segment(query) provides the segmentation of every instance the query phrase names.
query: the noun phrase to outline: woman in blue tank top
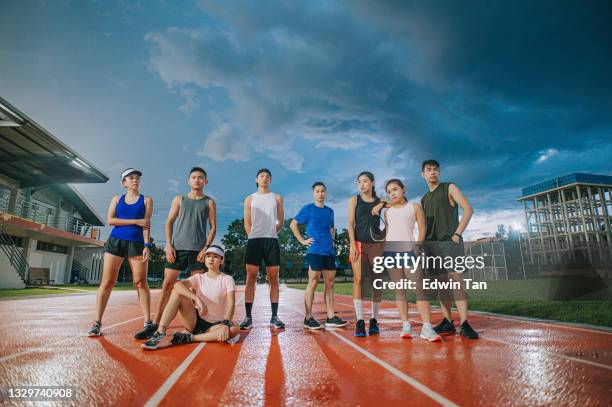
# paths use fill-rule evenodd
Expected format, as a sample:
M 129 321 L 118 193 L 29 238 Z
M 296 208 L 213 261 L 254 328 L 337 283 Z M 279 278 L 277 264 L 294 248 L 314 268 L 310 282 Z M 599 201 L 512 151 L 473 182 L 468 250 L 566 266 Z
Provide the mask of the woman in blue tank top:
M 112 198 L 108 211 L 108 224 L 114 226 L 105 246 L 102 281 L 97 292 L 96 307 L 96 318 L 93 325 L 89 331 L 87 336 L 100 336 L 101 321 L 112 290 L 117 280 L 119 270 L 126 256 L 132 272 L 133 283 L 137 291 L 145 322 L 144 329 L 134 336 L 138 339 L 146 339 L 149 335 L 149 331 L 156 332 L 150 317 L 150 292 L 147 281 L 147 271 L 150 242 L 150 220 L 153 210 L 153 202 L 151 198 L 141 195 L 139 189 L 141 172 L 132 168 L 128 168 L 121 173 L 122 186 L 126 188 L 126 193 Z

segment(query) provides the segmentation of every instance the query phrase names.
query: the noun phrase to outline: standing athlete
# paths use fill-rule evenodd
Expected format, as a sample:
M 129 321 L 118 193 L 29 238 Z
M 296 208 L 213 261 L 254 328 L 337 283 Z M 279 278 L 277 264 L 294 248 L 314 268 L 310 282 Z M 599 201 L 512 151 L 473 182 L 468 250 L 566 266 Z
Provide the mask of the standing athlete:
M 348 231 L 350 243 L 350 250 L 349 257 L 353 273 L 353 298 L 356 316 L 356 325 L 355 336 L 362 337 L 366 336 L 365 325 L 362 313 L 362 275 L 366 274 L 368 286 L 373 289 L 372 310 L 368 331 L 369 335 L 379 334 L 377 319 L 382 295 L 381 290 L 375 289 L 372 284 L 372 269 L 375 257 L 382 255 L 384 242 L 375 240 L 374 232 L 378 230 L 380 225 L 380 217 L 372 214 L 372 210 L 381 202 L 376 194 L 374 184 L 374 175 L 370 172 L 364 171 L 357 177 L 360 193 L 350 198 L 348 204 Z
M 462 234 L 466 228 L 473 214 L 473 210 L 468 200 L 454 183 L 447 182 L 439 183 L 440 165 L 436 160 L 425 160 L 422 165 L 422 176 L 427 183 L 429 190 L 420 200 L 425 213 L 427 226 L 425 250 L 427 256 L 435 256 L 456 258 L 465 255 Z M 468 310 L 467 295 L 464 290 L 462 274 L 451 269 L 446 269 L 442 272 L 449 274 L 438 275 L 442 278 L 449 278 L 455 282 L 459 282 L 459 288 L 453 290 L 455 302 L 459 313 L 461 326 L 460 334 L 470 339 L 478 339 L 478 333 L 472 329 L 467 320 Z M 451 296 L 449 290 L 439 290 L 439 295 L 443 310 L 444 318 L 434 329 L 438 333 L 456 333 L 455 327 L 452 321 L 451 306 Z M 463 210 L 463 214 L 459 222 L 458 206 Z
M 153 202 L 151 198 L 143 196 L 139 191 L 141 172 L 132 168 L 128 168 L 121 173 L 122 186 L 126 188 L 126 193 L 120 196 L 113 196 L 108 209 L 107 218 L 108 224 L 113 226 L 110 236 L 105 244 L 102 280 L 98 289 L 96 299 L 96 320 L 88 332 L 87 336 L 100 336 L 103 315 L 113 288 L 117 280 L 119 270 L 126 256 L 132 272 L 133 283 L 136 288 L 140 304 L 144 315 L 145 328 L 134 336 L 138 338 L 148 331 L 148 327 L 152 325 L 150 318 L 150 292 L 147 281 L 147 272 L 150 242 L 150 220 L 153 210 Z
M 163 283 L 154 324 L 148 328 L 146 334 L 139 339 L 149 338 L 157 329 L 164 310 L 180 272 L 187 269 L 193 274 L 202 273 L 205 268 L 204 262 L 206 250 L 212 243 L 216 234 L 216 205 L 214 200 L 204 194 L 204 189 L 208 182 L 206 171 L 200 167 L 194 167 L 189 171 L 188 182 L 191 191 L 185 195 L 174 196 L 165 226 L 166 243 L 165 247 L 166 259 Z M 207 236 L 207 224 L 210 224 L 210 231 Z
M 272 315 L 270 322 L 270 326 L 283 329 L 285 325 L 278 317 L 280 249 L 278 238 L 278 233 L 282 228 L 284 220 L 283 200 L 281 196 L 270 191 L 270 186 L 272 179 L 270 170 L 263 168 L 257 172 L 256 181 L 257 191 L 247 197 L 244 202 L 244 224 L 248 239 L 245 255 L 246 271 L 245 303 L 246 317 L 240 325 L 240 329 L 250 329 L 252 325 L 252 317 L 251 313 L 253 304 L 258 273 L 262 260 L 265 264 L 269 286 Z
M 324 280 L 324 296 L 327 313 L 326 327 L 344 327 L 347 323 L 334 314 L 334 294 L 333 290 L 336 272 L 334 238 L 335 234 L 333 210 L 324 204 L 327 191 L 324 182 L 316 182 L 312 185 L 314 202 L 303 207 L 291 222 L 290 227 L 297 240 L 303 245 L 308 247 L 306 257 L 309 266 L 308 275 L 308 285 L 305 292 L 305 312 L 304 327 L 308 329 L 320 329 L 324 327 L 312 316 L 312 308 L 315 290 L 322 273 Z M 298 224 L 306 224 L 306 239 L 301 235 Z

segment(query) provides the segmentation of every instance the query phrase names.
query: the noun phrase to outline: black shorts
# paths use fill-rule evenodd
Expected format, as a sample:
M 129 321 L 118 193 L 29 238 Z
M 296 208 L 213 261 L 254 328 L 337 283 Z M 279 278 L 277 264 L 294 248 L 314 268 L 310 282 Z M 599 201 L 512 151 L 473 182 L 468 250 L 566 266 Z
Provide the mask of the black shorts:
M 174 263 L 169 263 L 166 259 L 165 268 L 181 271 L 188 269 L 190 271 L 198 271 L 205 270 L 205 264 L 197 261 L 198 251 L 186 250 L 176 250 L 176 255 Z
M 195 309 L 196 318 L 196 322 L 193 329 L 191 333 L 195 335 L 196 335 L 207 332 L 210 328 L 221 323 L 222 322 L 209 322 L 201 318 L 199 314 L 197 309 Z
M 117 256 L 122 257 L 127 257 L 142 256 L 144 248 L 144 242 L 126 240 L 120 239 L 113 237 L 109 237 L 106 242 L 104 248 L 104 252 Z
M 259 266 L 263 260 L 266 266 L 270 267 L 272 266 L 280 266 L 280 246 L 277 238 L 254 238 L 248 240 L 245 255 L 245 263 L 249 265 L 255 265 Z
M 427 257 L 440 257 L 443 259 L 441 268 L 439 261 L 428 260 L 430 267 L 426 267 L 428 273 L 433 274 L 447 273 L 456 271 L 452 268 L 448 268 L 444 267 L 444 259 L 449 257 L 453 259 L 453 261 L 459 257 L 465 256 L 465 249 L 463 241 L 456 243 L 451 240 L 446 241 L 425 241 L 423 247 Z
M 319 254 L 309 253 L 306 256 L 306 260 L 309 265 L 311 270 L 319 272 L 323 270 L 336 270 L 335 255 L 323 255 Z

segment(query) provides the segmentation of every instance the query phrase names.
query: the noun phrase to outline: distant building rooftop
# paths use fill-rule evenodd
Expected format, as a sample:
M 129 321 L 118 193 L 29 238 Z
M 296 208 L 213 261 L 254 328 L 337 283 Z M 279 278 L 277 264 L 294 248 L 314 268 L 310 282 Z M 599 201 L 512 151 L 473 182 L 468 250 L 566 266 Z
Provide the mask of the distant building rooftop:
M 559 177 L 526 187 L 522 189 L 522 195 L 519 200 L 527 197 L 564 186 L 578 183 L 583 184 L 599 185 L 612 186 L 612 176 L 604 175 L 581 173 L 573 173 L 565 175 Z

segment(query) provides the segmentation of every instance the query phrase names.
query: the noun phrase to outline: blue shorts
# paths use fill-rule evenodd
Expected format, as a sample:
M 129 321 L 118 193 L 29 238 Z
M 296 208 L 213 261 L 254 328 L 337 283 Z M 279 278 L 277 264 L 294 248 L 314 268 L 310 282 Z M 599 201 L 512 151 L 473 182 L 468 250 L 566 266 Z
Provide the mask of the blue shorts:
M 312 270 L 319 272 L 323 270 L 336 270 L 335 255 L 323 255 L 310 253 L 306 253 L 306 260 Z

